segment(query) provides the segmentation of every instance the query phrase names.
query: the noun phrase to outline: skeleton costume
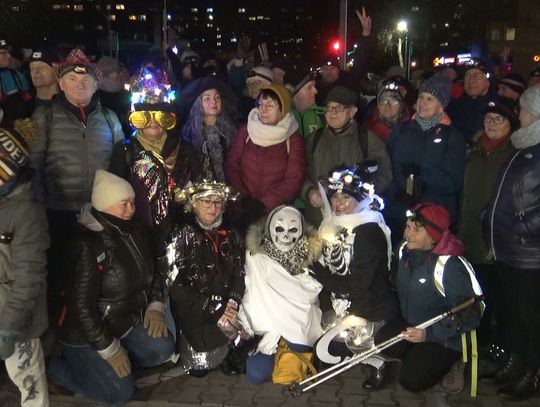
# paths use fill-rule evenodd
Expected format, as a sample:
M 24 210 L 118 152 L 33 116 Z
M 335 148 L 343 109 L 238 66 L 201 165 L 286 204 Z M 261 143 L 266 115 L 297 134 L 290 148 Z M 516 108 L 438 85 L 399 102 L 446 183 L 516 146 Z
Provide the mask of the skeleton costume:
M 270 213 L 265 223 L 260 222 L 252 226 L 248 232 L 246 243 L 247 248 L 246 261 L 246 291 L 243 301 L 246 323 L 256 334 L 263 336 L 256 351 L 266 354 L 274 354 L 280 337 L 292 343 L 311 346 L 321 333 L 321 312 L 318 305 L 318 295 L 322 287 L 318 282 L 309 275 L 307 267 L 319 258 L 321 250 L 321 243 L 314 231 L 305 227 L 302 215 L 297 209 L 289 206 L 279 206 Z
M 228 352 L 230 339 L 223 333 L 218 324 L 229 302 L 233 301 L 237 308 L 241 304 L 244 291 L 244 276 L 243 272 L 244 254 L 243 241 L 239 234 L 227 227 L 220 216 L 213 225 L 207 227 L 193 214 L 185 225 L 175 228 L 170 235 L 166 257 L 168 265 L 167 282 L 170 291 L 171 307 L 177 330 L 177 351 L 180 355 L 182 365 L 185 370 L 210 370 L 222 363 Z M 202 181 L 184 190 L 178 195 L 178 199 L 187 201 L 188 208 L 197 199 L 218 195 L 224 202 L 233 197 L 232 191 L 223 183 Z
M 327 178 L 322 178 L 319 184 L 324 203 L 323 220 L 318 235 L 326 242 L 321 258 L 311 269 L 324 288 L 321 297 L 321 302 L 330 302 L 331 306 L 326 306 L 325 320 L 332 321 L 337 317 L 338 321 L 350 314 L 375 323 L 375 332 L 389 318 L 396 314 L 398 308 L 396 299 L 387 280 L 391 256 L 390 232 L 379 209 L 384 205 L 381 199 L 373 193 L 373 186 L 362 181 L 356 172 L 357 168 L 347 169 L 338 168 Z M 351 197 L 356 205 L 353 213 L 346 215 L 336 215 L 331 209 L 328 199 L 337 193 Z M 327 349 L 317 348 L 317 354 L 323 362 L 332 363 L 328 357 Z M 344 357 L 349 354 L 352 348 L 334 345 L 338 348 L 331 353 L 337 353 Z M 383 362 L 372 364 L 379 365 Z

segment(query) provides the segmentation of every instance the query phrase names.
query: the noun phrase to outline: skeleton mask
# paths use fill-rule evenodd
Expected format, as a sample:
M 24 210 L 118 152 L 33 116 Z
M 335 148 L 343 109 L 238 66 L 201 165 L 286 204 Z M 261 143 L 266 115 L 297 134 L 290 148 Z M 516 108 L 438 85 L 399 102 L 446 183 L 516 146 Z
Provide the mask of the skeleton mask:
M 287 252 L 293 249 L 296 244 L 303 234 L 302 221 L 300 213 L 295 209 L 291 207 L 285 206 L 272 214 L 268 226 L 268 232 L 273 243 L 280 251 Z

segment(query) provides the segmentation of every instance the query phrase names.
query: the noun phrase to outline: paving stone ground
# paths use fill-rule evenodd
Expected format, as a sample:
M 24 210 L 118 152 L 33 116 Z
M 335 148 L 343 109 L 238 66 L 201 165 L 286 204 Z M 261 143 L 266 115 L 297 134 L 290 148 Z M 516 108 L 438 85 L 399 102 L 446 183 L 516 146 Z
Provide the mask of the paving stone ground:
M 540 407 L 540 398 L 517 403 L 503 402 L 496 395 L 494 386 L 480 383 L 477 398 L 470 398 L 467 388 L 458 395 L 451 396 L 432 390 L 420 393 L 412 393 L 405 390 L 393 378 L 383 390 L 375 392 L 368 392 L 362 389 L 361 384 L 364 378 L 364 373 L 361 367 L 355 367 L 297 398 L 293 398 L 286 387 L 269 383 L 261 385 L 250 384 L 245 375 L 235 376 L 226 376 L 218 369 L 209 373 L 206 377 L 199 379 L 184 375 L 179 368 L 166 377 L 161 374 L 161 382 L 143 388 L 138 391 L 135 400 L 125 405 L 129 407 L 191 407 L 195 406 L 216 407 L 279 407 L 285 406 L 300 407 L 308 406 L 319 407 L 393 407 Z M 104 407 L 105 404 L 94 402 L 81 397 L 51 396 L 51 407 Z M 0 381 L 0 407 L 10 407 L 19 405 L 17 391 L 4 374 Z M 157 376 L 149 376 L 146 380 L 149 384 Z

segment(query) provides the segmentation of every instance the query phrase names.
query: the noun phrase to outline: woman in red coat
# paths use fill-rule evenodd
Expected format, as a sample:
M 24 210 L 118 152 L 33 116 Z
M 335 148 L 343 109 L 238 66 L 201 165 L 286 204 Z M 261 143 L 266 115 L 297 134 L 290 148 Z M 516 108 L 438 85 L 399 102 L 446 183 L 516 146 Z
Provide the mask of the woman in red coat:
M 289 204 L 297 197 L 304 182 L 305 168 L 304 141 L 298 130 L 298 124 L 290 112 L 291 102 L 291 96 L 287 89 L 280 85 L 272 84 L 263 88 L 257 100 L 255 108 L 249 113 L 247 125 L 240 128 L 234 140 L 225 165 L 225 175 L 227 183 L 240 192 L 263 203 L 267 212 L 282 204 Z

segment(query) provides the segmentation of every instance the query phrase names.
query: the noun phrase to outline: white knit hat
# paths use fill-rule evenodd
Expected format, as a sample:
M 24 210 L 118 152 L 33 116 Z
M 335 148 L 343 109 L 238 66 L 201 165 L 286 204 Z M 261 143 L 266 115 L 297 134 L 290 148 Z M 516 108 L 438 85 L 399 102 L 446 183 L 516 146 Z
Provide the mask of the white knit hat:
M 135 197 L 135 193 L 131 185 L 124 179 L 104 170 L 97 170 L 95 174 L 91 200 L 92 206 L 99 211 L 103 211 L 115 204 L 123 200 Z

